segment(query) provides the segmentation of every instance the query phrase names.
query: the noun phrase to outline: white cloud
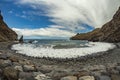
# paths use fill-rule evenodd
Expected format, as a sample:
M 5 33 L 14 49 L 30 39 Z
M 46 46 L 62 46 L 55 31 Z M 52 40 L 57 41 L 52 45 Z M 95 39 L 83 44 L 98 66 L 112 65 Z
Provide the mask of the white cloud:
M 20 37 L 20 35 L 29 36 L 27 37 L 32 36 L 44 36 L 48 37 L 46 36 L 51 37 L 70 37 L 74 35 L 75 35 L 75 33 L 65 30 L 61 29 L 64 27 L 60 26 L 53 25 L 51 26 L 46 28 L 32 29 L 24 29 L 12 28 L 16 33 L 17 31 L 17 33 Z
M 96 28 L 101 27 L 102 27 L 102 25 L 109 21 L 117 10 L 120 5 L 120 0 L 21 0 L 18 2 L 16 3 L 23 4 L 27 4 L 35 9 L 43 9 L 46 14 L 44 15 L 50 17 L 51 17 L 50 21 L 51 21 L 57 24 L 62 26 L 66 26 L 69 29 L 75 31 L 75 28 L 78 27 L 79 27 L 79 29 L 83 28 L 85 26 L 80 26 L 81 23 L 85 23 Z M 43 6 L 45 7 L 41 7 L 41 5 Z

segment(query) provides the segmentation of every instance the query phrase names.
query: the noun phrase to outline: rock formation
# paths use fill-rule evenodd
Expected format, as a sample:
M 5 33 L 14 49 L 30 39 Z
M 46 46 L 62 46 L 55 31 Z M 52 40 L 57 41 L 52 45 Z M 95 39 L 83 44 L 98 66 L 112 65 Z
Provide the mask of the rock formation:
M 23 35 L 22 35 L 19 40 L 20 43 L 23 43 L 24 42 L 23 38 Z
M 3 20 L 3 16 L 1 14 L 1 10 L 0 13 L 0 42 L 13 41 L 17 40 L 17 34 L 7 26 L 7 25 Z
M 94 41 L 109 42 L 120 42 L 120 7 L 119 9 L 113 17 L 113 19 L 104 25 L 103 26 L 101 29 L 96 29 L 91 32 L 86 33 L 82 34 L 80 34 L 76 35 L 70 38 L 73 40 L 85 40 Z

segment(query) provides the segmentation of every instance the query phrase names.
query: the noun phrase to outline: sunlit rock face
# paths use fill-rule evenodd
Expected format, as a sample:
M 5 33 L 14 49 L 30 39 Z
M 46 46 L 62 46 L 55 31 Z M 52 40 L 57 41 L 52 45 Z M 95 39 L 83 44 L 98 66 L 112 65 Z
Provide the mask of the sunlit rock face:
M 7 26 L 7 24 L 3 21 L 3 17 L 0 12 L 0 42 L 13 41 L 17 40 L 17 34 Z
M 104 25 L 103 26 L 101 29 L 96 29 L 91 32 L 83 34 L 79 34 L 72 37 L 70 38 L 74 40 L 76 39 L 80 40 L 84 40 L 95 41 L 110 42 L 120 42 L 120 7 L 119 9 L 113 17 L 113 19 Z

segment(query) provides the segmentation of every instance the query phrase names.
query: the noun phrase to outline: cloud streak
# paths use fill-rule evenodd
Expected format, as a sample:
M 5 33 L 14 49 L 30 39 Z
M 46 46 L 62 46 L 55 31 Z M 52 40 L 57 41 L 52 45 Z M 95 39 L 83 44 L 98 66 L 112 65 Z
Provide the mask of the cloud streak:
M 77 27 L 81 27 L 81 28 L 85 26 L 80 26 L 81 23 L 84 23 L 96 28 L 99 28 L 100 27 L 105 23 L 110 20 L 117 9 L 120 5 L 120 1 L 118 0 L 89 0 L 90 1 L 86 0 L 33 0 L 35 1 L 31 0 L 21 0 L 17 3 L 24 4 L 28 4 L 32 7 L 34 7 L 34 9 L 38 9 L 38 10 L 43 8 L 45 13 L 47 13 L 44 15 L 50 17 L 53 19 L 49 20 L 59 25 L 68 27 L 68 28 L 73 30 Z M 40 6 L 44 6 L 45 7 L 40 7 Z
M 32 29 L 20 29 L 12 28 L 17 32 L 23 34 L 27 36 L 35 35 L 44 36 L 57 36 L 66 37 L 71 36 L 78 31 L 86 30 L 87 27 L 82 24 L 88 25 L 88 27 L 98 28 L 103 27 L 101 26 L 107 22 L 112 19 L 112 17 L 115 13 L 120 5 L 120 0 L 18 0 L 20 1 L 16 1 L 16 4 L 29 6 L 33 8 L 33 9 L 38 12 L 34 12 L 34 11 L 30 14 L 35 13 L 32 15 L 36 15 L 35 14 L 39 16 L 45 16 L 50 17 L 50 21 L 60 26 L 53 27 L 43 28 L 31 30 Z M 63 26 L 61 30 L 59 27 L 61 26 Z M 43 11 L 41 14 L 41 10 Z

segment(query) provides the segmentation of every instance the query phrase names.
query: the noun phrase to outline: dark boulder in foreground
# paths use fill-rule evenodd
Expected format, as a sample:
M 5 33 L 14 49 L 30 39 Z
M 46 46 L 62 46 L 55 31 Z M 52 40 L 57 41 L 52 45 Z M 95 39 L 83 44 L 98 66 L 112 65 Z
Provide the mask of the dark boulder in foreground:
M 94 41 L 109 42 L 120 42 L 120 7 L 119 9 L 113 17 L 113 19 L 104 25 L 103 26 L 101 29 L 96 29 L 91 32 L 86 33 L 82 34 L 78 34 L 70 38 L 73 40 L 85 40 Z
M 17 34 L 12 29 L 10 29 L 4 21 L 3 21 L 3 17 L 0 12 L 0 42 L 13 41 L 17 40 Z M 1 11 L 0 11 L 1 12 Z

